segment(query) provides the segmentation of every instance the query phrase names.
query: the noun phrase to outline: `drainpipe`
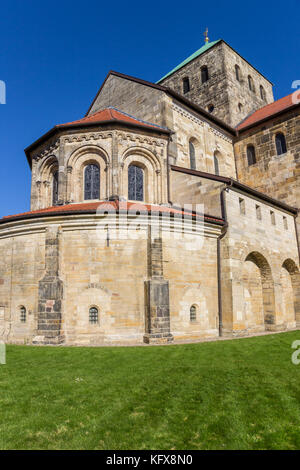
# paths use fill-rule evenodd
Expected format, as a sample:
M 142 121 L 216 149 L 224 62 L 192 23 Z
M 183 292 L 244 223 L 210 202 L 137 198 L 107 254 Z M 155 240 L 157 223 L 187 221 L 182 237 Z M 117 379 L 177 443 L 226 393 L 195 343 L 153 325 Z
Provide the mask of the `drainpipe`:
M 225 199 L 224 194 L 225 191 L 228 192 L 228 185 L 224 186 L 220 193 L 221 208 L 222 216 L 225 222 L 224 230 L 222 234 L 217 238 L 217 268 L 218 290 L 218 307 L 219 329 L 219 337 L 223 336 L 223 319 L 222 296 L 222 276 L 221 253 L 221 241 L 227 233 L 228 227 L 227 215 Z
M 297 225 L 297 221 L 296 221 L 298 214 L 299 216 L 299 210 L 298 212 L 295 216 L 294 214 L 294 219 L 295 229 L 296 239 L 298 250 L 299 265 L 300 267 L 300 251 L 299 234 Z
M 170 134 L 169 136 L 167 146 L 167 196 L 168 204 L 172 205 L 172 201 L 170 199 L 170 171 L 169 154 L 169 145 L 171 141 L 172 138 Z

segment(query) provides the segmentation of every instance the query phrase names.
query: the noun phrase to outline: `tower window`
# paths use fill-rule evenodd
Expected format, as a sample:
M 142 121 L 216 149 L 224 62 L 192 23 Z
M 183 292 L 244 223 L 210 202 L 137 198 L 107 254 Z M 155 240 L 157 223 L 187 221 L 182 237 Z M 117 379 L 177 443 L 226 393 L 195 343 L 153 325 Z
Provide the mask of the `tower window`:
M 203 66 L 202 68 L 201 66 L 201 80 L 202 84 L 206 82 L 207 80 L 208 82 L 209 77 L 208 70 L 207 66 Z
M 246 213 L 245 204 L 245 200 L 243 198 L 239 198 L 239 202 L 240 214 L 245 215 Z
M 262 220 L 262 218 L 261 207 L 258 205 L 256 205 L 256 217 L 258 220 Z
M 276 225 L 275 215 L 274 211 L 270 211 L 271 221 L 272 225 Z
M 58 200 L 58 171 L 57 171 L 53 174 L 52 187 L 52 202 L 53 206 L 57 204 Z
M 185 94 L 189 92 L 190 90 L 190 84 L 189 79 L 190 78 L 186 77 L 184 78 L 183 79 L 183 93 Z
M 212 104 L 208 106 L 208 110 L 211 114 L 214 110 L 214 104 L 213 106 Z
M 283 221 L 284 229 L 287 230 L 288 230 L 288 224 L 287 217 L 285 216 L 283 216 Z
M 138 166 L 134 165 L 130 165 L 128 169 L 128 200 L 143 201 L 144 199 L 144 174 L 143 169 Z
M 84 199 L 86 200 L 95 199 L 99 199 L 100 197 L 100 170 L 98 165 L 94 164 L 90 164 L 86 166 L 84 173 Z
M 252 78 L 249 74 L 248 79 L 248 81 L 249 89 L 254 92 L 255 91 L 254 88 L 254 83 Z
M 260 96 L 262 100 L 265 100 L 266 98 L 266 96 L 264 88 L 261 84 L 260 86 Z
M 220 174 L 219 169 L 219 163 L 218 158 L 216 154 L 216 151 L 214 154 L 214 164 L 215 174 L 218 175 Z
M 197 317 L 197 309 L 195 305 L 192 305 L 190 308 L 190 320 L 191 322 L 195 322 Z
M 243 108 L 242 104 L 240 102 L 238 105 L 239 112 L 242 112 Z
M 92 324 L 97 324 L 98 322 L 98 309 L 95 307 L 91 307 L 89 310 L 89 322 Z
M 277 155 L 280 155 L 286 153 L 287 151 L 285 136 L 281 133 L 277 133 L 275 139 Z
M 26 308 L 23 306 L 21 306 L 20 309 L 20 321 L 24 323 L 26 322 Z
M 253 145 L 248 145 L 247 148 L 247 155 L 248 165 L 250 166 L 256 164 L 256 158 L 255 149 Z
M 240 67 L 237 65 L 235 65 L 235 70 L 236 78 L 239 82 L 241 80 Z
M 193 170 L 197 169 L 196 168 L 195 152 L 195 148 L 192 142 L 189 142 L 189 149 L 190 167 Z

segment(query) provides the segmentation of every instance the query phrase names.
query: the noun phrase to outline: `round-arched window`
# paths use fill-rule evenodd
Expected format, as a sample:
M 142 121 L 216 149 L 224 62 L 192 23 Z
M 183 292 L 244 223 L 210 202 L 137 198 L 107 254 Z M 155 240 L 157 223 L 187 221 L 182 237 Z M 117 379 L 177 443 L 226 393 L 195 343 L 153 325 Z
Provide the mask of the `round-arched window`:
M 92 324 L 97 324 L 98 322 L 98 309 L 95 307 L 91 307 L 89 310 L 89 322 Z
M 52 204 L 53 206 L 57 205 L 58 199 L 58 171 L 56 171 L 53 173 L 52 182 Z
M 136 165 L 130 165 L 128 169 L 128 200 L 143 201 L 144 199 L 144 172 L 142 168 Z
M 195 322 L 196 321 L 197 313 L 197 309 L 195 305 L 192 305 L 190 308 L 190 320 L 191 322 Z
M 275 139 L 277 155 L 279 155 L 283 154 L 287 152 L 286 142 L 284 134 L 281 133 L 277 133 Z
M 85 167 L 84 174 L 84 199 L 86 200 L 99 199 L 100 197 L 100 169 L 98 165 L 94 164 L 90 164 Z
M 23 306 L 21 306 L 20 309 L 20 321 L 24 323 L 26 322 L 26 308 Z

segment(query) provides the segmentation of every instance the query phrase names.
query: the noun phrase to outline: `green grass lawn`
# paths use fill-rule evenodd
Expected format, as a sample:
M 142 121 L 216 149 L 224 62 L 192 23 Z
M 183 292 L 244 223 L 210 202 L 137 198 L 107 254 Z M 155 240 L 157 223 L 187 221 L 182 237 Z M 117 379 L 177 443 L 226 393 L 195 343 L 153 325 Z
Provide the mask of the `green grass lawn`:
M 300 331 L 253 338 L 196 344 L 155 347 L 120 347 L 88 348 L 7 346 L 7 365 L 0 365 L 0 449 L 6 449 L 256 449 L 300 449 L 300 366 L 291 364 L 292 341 L 300 338 Z

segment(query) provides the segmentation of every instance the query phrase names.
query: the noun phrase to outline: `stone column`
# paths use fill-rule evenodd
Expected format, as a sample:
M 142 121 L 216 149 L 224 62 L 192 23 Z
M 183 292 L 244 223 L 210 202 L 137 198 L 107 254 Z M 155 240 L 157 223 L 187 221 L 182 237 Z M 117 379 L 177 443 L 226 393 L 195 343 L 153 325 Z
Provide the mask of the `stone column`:
M 34 338 L 33 343 L 46 344 L 58 344 L 64 342 L 64 337 L 61 330 L 62 304 L 63 294 L 63 283 L 59 278 L 59 241 L 60 236 L 58 227 L 55 226 L 47 228 L 45 240 L 45 274 L 43 278 L 39 283 L 38 294 L 38 319 L 37 336 Z
M 154 234 L 150 226 L 148 232 L 148 274 L 149 280 L 145 281 L 145 291 L 146 331 L 144 337 L 144 342 L 158 344 L 172 342 L 173 336 L 170 331 L 170 318 L 169 295 L 169 282 L 163 278 L 163 272 L 162 238 L 161 231 Z
M 117 132 L 113 132 L 112 135 L 112 145 L 111 166 L 110 165 L 111 173 L 111 188 L 109 194 L 109 200 L 114 200 L 119 199 L 119 172 L 118 151 L 118 136 Z
M 66 203 L 67 197 L 66 190 L 67 192 L 67 173 L 64 160 L 65 158 L 65 154 L 64 141 L 61 137 L 61 139 L 59 139 L 59 144 L 58 165 L 59 165 L 58 170 L 58 198 L 57 205 L 63 205 Z

